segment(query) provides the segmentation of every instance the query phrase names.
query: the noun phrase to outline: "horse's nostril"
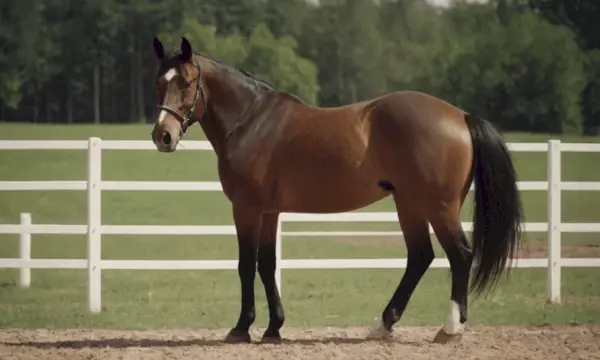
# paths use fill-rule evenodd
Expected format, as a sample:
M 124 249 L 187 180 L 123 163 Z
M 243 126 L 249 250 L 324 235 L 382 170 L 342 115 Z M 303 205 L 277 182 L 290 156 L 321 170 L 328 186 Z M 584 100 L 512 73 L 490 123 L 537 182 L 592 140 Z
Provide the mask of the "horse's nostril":
M 162 141 L 164 145 L 168 145 L 167 146 L 171 144 L 171 136 L 169 132 L 164 132 L 162 137 Z

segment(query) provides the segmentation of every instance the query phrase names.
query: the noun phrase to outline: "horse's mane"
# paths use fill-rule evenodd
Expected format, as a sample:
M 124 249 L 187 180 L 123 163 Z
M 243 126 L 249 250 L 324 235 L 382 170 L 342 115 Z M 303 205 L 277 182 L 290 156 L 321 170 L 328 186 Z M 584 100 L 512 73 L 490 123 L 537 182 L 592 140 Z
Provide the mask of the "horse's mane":
M 255 88 L 257 88 L 271 92 L 277 92 L 288 96 L 297 100 L 298 101 L 303 103 L 303 101 L 295 95 L 285 91 L 280 90 L 268 82 L 255 76 L 244 69 L 236 67 L 221 59 L 217 59 L 203 53 L 197 51 L 193 51 L 193 54 L 207 59 L 231 71 L 233 71 L 240 75 L 244 80 Z M 174 49 L 168 52 L 166 63 L 178 61 L 180 53 L 180 49 Z
M 235 70 L 239 72 L 244 75 L 247 79 L 260 84 L 265 87 L 269 90 L 274 91 L 281 91 L 276 89 L 273 85 L 264 80 L 257 77 L 244 69 L 236 67 L 220 59 L 216 59 L 209 56 L 203 53 L 198 52 L 194 52 L 194 54 L 199 55 L 203 57 L 213 61 L 227 68 Z

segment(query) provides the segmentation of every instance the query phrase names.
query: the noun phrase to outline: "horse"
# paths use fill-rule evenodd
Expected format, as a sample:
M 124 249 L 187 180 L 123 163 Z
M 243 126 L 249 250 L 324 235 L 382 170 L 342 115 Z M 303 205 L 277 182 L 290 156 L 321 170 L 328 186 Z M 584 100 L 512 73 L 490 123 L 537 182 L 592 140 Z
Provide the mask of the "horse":
M 155 80 L 157 101 L 156 120 L 150 136 L 159 153 L 172 153 L 194 123 L 198 122 L 216 153 L 219 179 L 224 193 L 231 204 L 238 242 L 238 272 L 241 289 L 241 308 L 238 320 L 223 340 L 231 344 L 252 342 L 249 330 L 255 319 L 254 283 L 257 271 L 264 286 L 270 320 L 260 342 L 277 343 L 282 340 L 280 331 L 285 321 L 284 309 L 276 283 L 276 235 L 279 215 L 283 212 L 328 213 L 353 211 L 392 195 L 407 249 L 407 265 L 398 285 L 374 327 L 366 335 L 366 339 L 390 339 L 395 323 L 400 320 L 413 292 L 434 258 L 429 229 L 430 223 L 449 261 L 451 276 L 451 291 L 447 318 L 433 339 L 437 344 L 460 341 L 466 325 L 469 293 L 481 294 L 494 288 L 503 274 L 508 276 L 512 259 L 519 246 L 523 212 L 513 161 L 502 136 L 492 123 L 429 94 L 415 91 L 396 91 L 368 100 L 330 108 L 312 106 L 293 94 L 279 90 L 243 70 L 193 50 L 189 40 L 182 36 L 180 48 L 167 53 L 159 39 L 155 37 L 152 45 L 159 64 Z M 472 236 L 470 245 L 462 228 L 459 213 L 473 182 L 475 186 Z

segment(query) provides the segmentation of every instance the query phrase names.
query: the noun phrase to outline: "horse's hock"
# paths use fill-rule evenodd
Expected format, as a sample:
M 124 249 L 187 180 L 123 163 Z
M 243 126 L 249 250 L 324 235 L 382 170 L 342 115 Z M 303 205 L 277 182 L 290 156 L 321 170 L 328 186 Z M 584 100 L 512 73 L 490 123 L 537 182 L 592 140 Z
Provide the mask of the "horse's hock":
M 461 342 L 457 344 L 442 345 L 432 344 L 430 340 L 438 327 L 396 327 L 391 341 L 365 341 L 366 328 L 283 329 L 284 344 L 257 344 L 263 329 L 253 329 L 251 333 L 255 343 L 231 345 L 222 342 L 227 330 L 214 331 L 210 330 L 147 331 L 75 330 L 27 330 L 13 329 L 0 331 L 0 358 L 4 360 L 21 359 L 99 359 L 103 360 L 122 359 L 250 359 L 305 359 L 309 360 L 332 359 L 396 359 L 408 354 L 411 359 L 486 359 L 496 357 L 502 359 L 538 359 L 542 360 L 561 359 L 600 359 L 600 325 L 589 326 L 489 327 L 473 327 L 466 332 Z

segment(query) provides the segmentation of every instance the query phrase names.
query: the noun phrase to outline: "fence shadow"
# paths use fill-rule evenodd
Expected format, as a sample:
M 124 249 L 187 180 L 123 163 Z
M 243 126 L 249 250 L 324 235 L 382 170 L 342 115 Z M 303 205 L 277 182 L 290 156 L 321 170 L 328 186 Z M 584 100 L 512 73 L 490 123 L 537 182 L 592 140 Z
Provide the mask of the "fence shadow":
M 29 347 L 41 349 L 72 349 L 95 348 L 108 348 L 121 349 L 139 347 L 143 348 L 174 347 L 209 346 L 236 346 L 225 342 L 221 339 L 201 339 L 179 340 L 143 339 L 111 338 L 113 339 L 90 340 L 92 339 L 39 342 L 38 341 L 22 342 L 0 342 L 0 345 L 14 347 Z M 399 339 L 379 340 L 372 340 L 361 338 L 324 337 L 319 339 L 283 339 L 281 344 L 275 344 L 270 346 L 285 345 L 303 345 L 307 346 L 327 344 L 333 344 L 337 345 L 348 344 L 360 344 L 377 342 L 386 343 L 397 343 L 407 345 L 420 346 L 425 345 L 421 342 L 400 341 Z M 252 344 L 243 344 L 240 346 L 264 346 L 266 345 L 254 340 Z

